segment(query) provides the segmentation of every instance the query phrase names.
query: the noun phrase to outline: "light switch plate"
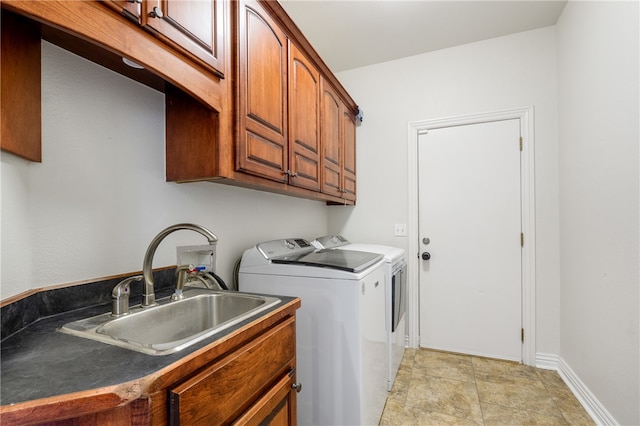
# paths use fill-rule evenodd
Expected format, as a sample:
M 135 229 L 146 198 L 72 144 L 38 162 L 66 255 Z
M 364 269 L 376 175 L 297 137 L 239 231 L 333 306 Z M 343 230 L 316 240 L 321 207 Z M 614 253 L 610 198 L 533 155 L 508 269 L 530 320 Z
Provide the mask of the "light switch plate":
M 395 224 L 395 228 L 394 233 L 395 236 L 407 236 L 407 225 L 405 224 Z

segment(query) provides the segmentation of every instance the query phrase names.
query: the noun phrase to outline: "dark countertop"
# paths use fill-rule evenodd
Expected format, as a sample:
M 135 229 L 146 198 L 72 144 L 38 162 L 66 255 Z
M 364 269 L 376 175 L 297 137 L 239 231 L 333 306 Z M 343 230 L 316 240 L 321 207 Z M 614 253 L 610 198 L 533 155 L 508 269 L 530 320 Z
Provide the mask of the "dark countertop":
M 158 356 L 149 355 L 91 340 L 62 333 L 56 330 L 65 323 L 111 311 L 110 302 L 74 310 L 62 312 L 40 318 L 3 339 L 0 351 L 1 375 L 0 401 L 2 406 L 116 385 L 143 378 L 177 362 L 186 356 L 247 325 L 290 302 L 296 298 L 280 297 L 281 301 L 278 305 L 259 313 L 236 325 L 220 332 L 177 353 Z M 171 290 L 165 290 L 164 294 L 157 292 L 158 298 L 170 294 Z

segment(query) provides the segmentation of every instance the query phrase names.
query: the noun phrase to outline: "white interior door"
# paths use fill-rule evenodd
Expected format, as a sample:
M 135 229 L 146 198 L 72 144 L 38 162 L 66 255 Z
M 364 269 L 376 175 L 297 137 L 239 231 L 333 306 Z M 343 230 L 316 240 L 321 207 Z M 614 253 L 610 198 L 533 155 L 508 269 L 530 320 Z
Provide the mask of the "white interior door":
M 431 254 L 430 260 L 420 260 L 419 283 L 420 305 L 420 346 L 435 349 L 520 361 L 522 357 L 521 329 L 522 325 L 521 227 L 520 126 L 518 118 L 429 130 L 418 138 L 419 212 L 420 250 Z

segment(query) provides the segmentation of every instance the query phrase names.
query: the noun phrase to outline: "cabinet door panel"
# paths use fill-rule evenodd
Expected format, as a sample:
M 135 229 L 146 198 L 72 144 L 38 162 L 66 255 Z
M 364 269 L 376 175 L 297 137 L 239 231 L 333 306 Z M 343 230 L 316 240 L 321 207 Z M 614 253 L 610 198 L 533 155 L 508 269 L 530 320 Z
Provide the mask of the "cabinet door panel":
M 247 409 L 266 392 L 272 387 L 278 377 L 295 368 L 295 320 L 292 317 L 251 342 L 169 391 L 171 424 L 178 425 L 212 424 L 226 424 Z
M 332 87 L 322 80 L 322 98 L 321 135 L 323 178 L 322 185 L 322 192 L 336 196 L 341 196 L 341 127 L 340 100 Z
M 288 373 L 262 398 L 258 401 L 243 415 L 233 423 L 236 426 L 256 426 L 260 425 L 279 426 L 288 426 L 296 423 L 295 418 L 296 414 L 295 409 L 295 403 L 296 393 L 291 387 L 294 381 Z
M 292 175 L 289 183 L 298 186 L 318 191 L 320 187 L 320 147 L 319 122 L 320 104 L 319 100 L 320 86 L 320 77 L 318 71 L 297 47 L 289 41 L 289 132 L 290 168 Z
M 142 24 L 165 38 L 170 42 L 179 46 L 216 71 L 220 76 L 224 76 L 225 71 L 224 60 L 224 31 L 225 23 L 224 14 L 225 2 L 221 0 L 149 0 L 145 2 L 146 13 L 142 18 Z M 163 16 L 154 11 L 159 9 Z
M 251 165 L 251 168 L 257 171 L 262 169 L 265 174 L 272 170 L 281 167 L 285 148 L 283 146 L 276 144 L 271 141 L 251 132 L 246 133 L 247 152 L 246 159 L 247 165 Z
M 264 177 L 281 182 L 286 182 L 287 161 L 286 82 L 287 71 L 286 66 L 287 54 L 286 37 L 259 5 L 253 2 L 241 2 L 239 6 L 240 14 L 240 46 L 239 93 L 240 129 L 246 129 L 247 132 L 241 130 L 238 145 L 238 160 L 237 169 Z M 250 159 L 251 154 L 249 133 L 255 135 L 271 143 L 263 145 L 265 157 L 264 164 Z
M 355 118 L 351 112 L 343 105 L 342 124 L 343 150 L 344 154 L 343 159 L 343 166 L 342 170 L 343 178 L 343 191 L 345 199 L 355 201 L 356 197 L 356 133 L 355 135 L 356 125 Z

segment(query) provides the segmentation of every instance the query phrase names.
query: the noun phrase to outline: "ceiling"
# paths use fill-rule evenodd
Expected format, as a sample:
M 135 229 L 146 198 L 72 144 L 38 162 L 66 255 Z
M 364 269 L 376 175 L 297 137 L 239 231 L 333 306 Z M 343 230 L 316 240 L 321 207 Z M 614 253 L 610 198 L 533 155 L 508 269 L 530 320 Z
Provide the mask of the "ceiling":
M 422 0 L 279 0 L 283 7 L 305 35 L 332 71 L 337 72 L 473 42 L 548 26 L 555 24 L 565 5 L 566 0 L 459 1 L 455 0 L 434 1 Z

